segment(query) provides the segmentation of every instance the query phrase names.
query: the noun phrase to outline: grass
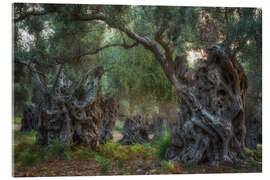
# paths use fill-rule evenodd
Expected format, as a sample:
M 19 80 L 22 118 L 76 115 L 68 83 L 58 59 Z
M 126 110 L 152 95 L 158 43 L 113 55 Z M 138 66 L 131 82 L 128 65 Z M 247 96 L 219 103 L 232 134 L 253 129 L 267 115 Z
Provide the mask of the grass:
M 73 150 L 72 156 L 75 158 L 73 159 L 82 160 L 80 161 L 85 160 L 89 159 L 94 156 L 94 151 L 93 153 L 89 147 L 82 146 L 78 146 L 80 147 L 76 147 L 75 150 L 74 152 Z
M 21 124 L 22 117 L 14 117 L 13 119 L 13 123 L 16 124 Z
M 163 170 L 168 171 L 174 171 L 175 168 L 173 163 L 172 163 L 168 161 L 163 160 L 159 162 L 161 163 L 160 164 Z
M 101 165 L 101 171 L 104 172 L 105 172 L 111 168 L 112 168 L 112 161 L 109 159 L 103 156 L 97 155 L 93 158 Z
M 91 150 L 89 147 L 83 146 L 68 145 L 63 143 L 56 139 L 52 141 L 52 144 L 48 147 L 35 144 L 36 138 L 36 131 L 27 132 L 23 132 L 17 131 L 14 134 L 14 149 L 15 163 L 19 163 L 27 165 L 32 165 L 38 161 L 48 161 L 53 159 L 68 160 L 81 160 L 94 159 L 98 162 L 102 164 L 101 166 L 104 171 L 106 168 L 106 158 L 111 162 L 115 162 L 119 168 L 123 168 L 125 163 L 130 160 L 140 159 L 144 161 L 155 159 L 154 155 L 156 152 L 159 156 L 163 156 L 168 145 L 168 136 L 162 137 L 156 141 L 154 147 L 150 143 L 142 144 L 136 144 L 128 146 L 121 145 L 118 143 L 112 141 L 108 141 L 103 145 L 98 144 L 95 151 Z M 100 157 L 104 157 L 103 159 Z
M 33 144 L 36 142 L 36 136 L 37 132 L 36 131 L 24 132 L 19 131 L 15 131 L 14 134 L 14 143 L 15 145 L 19 143 L 24 142 L 28 143 Z
M 171 142 L 171 137 L 170 133 L 166 132 L 164 136 L 160 136 L 154 143 L 153 145 L 155 150 L 155 154 L 158 158 L 163 159 L 165 158 L 166 151 L 169 146 L 170 146 Z

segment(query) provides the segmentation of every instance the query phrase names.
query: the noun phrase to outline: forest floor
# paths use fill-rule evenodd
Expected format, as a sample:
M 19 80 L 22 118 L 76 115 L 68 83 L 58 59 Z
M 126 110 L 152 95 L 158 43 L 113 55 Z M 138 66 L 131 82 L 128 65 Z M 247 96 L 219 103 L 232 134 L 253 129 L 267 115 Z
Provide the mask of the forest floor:
M 19 131 L 19 126 L 17 123 L 14 127 L 13 153 L 14 157 L 13 176 L 18 177 L 32 177 L 55 176 L 89 176 L 112 175 L 139 175 L 162 174 L 187 174 L 210 173 L 258 173 L 262 172 L 262 163 L 253 159 L 250 159 L 241 164 L 236 165 L 228 164 L 222 164 L 218 166 L 211 166 L 206 164 L 198 165 L 188 165 L 168 162 L 154 156 L 152 156 L 153 152 L 153 148 L 148 145 L 146 146 L 142 145 L 122 146 L 112 142 L 98 148 L 97 152 L 91 152 L 84 147 L 76 148 L 72 151 L 59 151 L 60 144 L 56 144 L 53 153 L 58 155 L 54 155 L 48 156 L 49 152 L 43 148 L 38 148 L 34 145 L 35 139 L 35 132 L 23 133 Z M 118 141 L 123 136 L 119 131 L 113 131 L 114 141 Z

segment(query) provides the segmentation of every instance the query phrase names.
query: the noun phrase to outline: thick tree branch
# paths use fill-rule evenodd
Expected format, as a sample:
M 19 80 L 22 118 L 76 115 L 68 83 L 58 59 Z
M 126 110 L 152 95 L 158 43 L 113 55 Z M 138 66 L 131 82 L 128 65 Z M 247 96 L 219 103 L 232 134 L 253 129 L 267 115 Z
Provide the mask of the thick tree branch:
M 45 11 L 36 11 L 26 12 L 22 14 L 20 14 L 20 16 L 16 18 L 13 18 L 13 22 L 16 23 L 21 21 L 31 16 L 42 16 L 50 13 L 54 13 L 53 12 L 47 11 L 43 10 Z
M 34 78 L 36 84 L 40 89 L 43 94 L 47 93 L 47 87 L 42 83 L 40 79 L 39 74 L 45 77 L 46 79 L 46 75 L 45 75 L 41 72 L 36 70 L 35 65 L 36 64 L 32 64 L 34 63 L 18 60 L 16 58 L 15 63 L 17 63 L 22 64 L 28 67 L 32 74 L 32 75 Z
M 56 78 L 54 82 L 53 87 L 51 91 L 53 94 L 55 91 L 55 89 L 58 83 L 60 75 L 64 67 L 64 64 L 60 64 L 60 65 L 57 70 L 58 70 L 57 73 Z
M 143 37 L 125 27 L 116 25 L 107 18 L 106 15 L 100 12 L 96 12 L 98 13 L 88 14 L 73 14 L 70 19 L 72 20 L 79 21 L 86 21 L 86 22 L 95 20 L 99 20 L 104 22 L 108 25 L 113 28 L 115 28 L 123 32 L 130 38 L 136 41 L 137 42 L 132 45 L 120 44 L 111 44 L 97 49 L 93 51 L 87 52 L 80 55 L 74 56 L 76 57 L 95 54 L 107 48 L 115 46 L 121 46 L 127 49 L 133 47 L 139 43 L 143 45 L 145 48 L 150 50 L 155 56 L 161 65 L 165 73 L 169 80 L 170 80 L 177 90 L 181 90 L 183 85 L 178 81 L 175 75 L 172 70 L 172 65 L 169 64 L 166 57 L 158 45 L 146 37 Z
M 162 36 L 164 32 L 165 32 L 168 27 L 168 23 L 166 20 L 166 23 L 165 21 L 159 30 L 155 35 L 155 39 L 163 48 L 165 52 L 166 59 L 169 66 L 169 71 L 172 73 L 174 73 L 174 67 L 172 57 L 172 53 L 171 48 L 170 48 L 168 43 L 166 42 L 165 41 Z

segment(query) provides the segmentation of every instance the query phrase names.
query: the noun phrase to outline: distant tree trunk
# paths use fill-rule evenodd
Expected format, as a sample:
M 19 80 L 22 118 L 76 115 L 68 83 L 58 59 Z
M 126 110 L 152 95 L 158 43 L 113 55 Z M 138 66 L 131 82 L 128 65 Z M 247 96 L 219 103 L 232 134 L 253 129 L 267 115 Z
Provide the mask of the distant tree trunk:
M 98 140 L 98 127 L 101 120 L 101 113 L 99 93 L 99 82 L 103 72 L 101 68 L 97 68 L 92 72 L 83 77 L 78 84 L 74 84 L 66 78 L 62 67 L 58 67 L 57 76 L 54 84 L 45 86 L 41 82 L 36 72 L 32 69 L 33 74 L 36 79 L 36 84 L 39 85 L 43 95 L 43 102 L 40 107 L 38 113 L 39 119 L 38 123 L 37 144 L 43 144 L 50 145 L 53 140 L 57 139 L 65 143 L 69 144 L 73 143 L 89 145 L 91 148 L 95 148 Z
M 23 117 L 21 123 L 21 127 L 20 131 L 24 132 L 33 130 L 37 130 L 38 126 L 38 114 L 37 110 L 33 107 L 29 108 L 27 108 L 23 113 Z
M 159 115 L 155 121 L 154 119 L 154 137 L 152 138 L 152 142 L 153 141 L 157 140 L 160 136 L 164 136 L 166 132 L 169 132 L 170 131 L 170 127 L 169 123 L 167 119 L 167 117 L 160 116 Z
M 112 131 L 113 131 L 117 114 L 118 114 L 119 106 L 119 105 L 113 98 L 109 98 L 107 99 L 102 99 L 100 104 L 102 111 L 102 119 L 98 129 L 99 133 L 99 142 L 102 144 L 106 143 L 108 141 L 113 139 Z
M 262 126 L 262 115 L 260 110 L 259 112 L 257 108 L 258 100 L 262 101 L 261 100 L 260 97 L 256 97 L 248 96 L 247 94 L 246 116 L 245 114 L 246 120 L 246 127 L 247 131 L 246 136 L 246 140 L 245 142 L 247 147 L 251 149 L 255 149 L 257 148 L 257 144 L 261 144 L 262 143 L 261 140 L 262 140 L 260 136 L 259 135 L 259 131 Z
M 142 118 L 139 114 L 139 116 L 129 117 L 126 118 L 123 129 L 123 137 L 119 142 L 120 144 L 127 145 L 138 143 L 142 144 L 150 141 L 148 137 L 148 133 L 143 124 Z
M 246 130 L 245 125 L 245 101 L 247 86 L 247 78 L 243 69 L 239 62 L 234 58 L 228 55 L 218 46 L 214 46 L 209 50 L 207 60 L 200 60 L 197 64 L 194 70 L 187 67 L 187 63 L 185 59 L 176 59 L 176 65 L 177 79 L 184 84 L 183 88 L 177 92 L 179 103 L 179 119 L 173 127 L 172 132 L 171 145 L 167 151 L 166 158 L 170 160 L 178 160 L 185 163 L 191 163 L 210 162 L 214 164 L 221 162 L 236 162 L 245 157 L 244 151 Z

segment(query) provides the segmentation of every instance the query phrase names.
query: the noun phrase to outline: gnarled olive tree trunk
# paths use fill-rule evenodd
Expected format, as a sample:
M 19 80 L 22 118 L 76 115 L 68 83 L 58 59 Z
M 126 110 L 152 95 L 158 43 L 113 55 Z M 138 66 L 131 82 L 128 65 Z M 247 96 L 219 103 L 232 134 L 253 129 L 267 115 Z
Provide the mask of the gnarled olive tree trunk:
M 194 69 L 188 68 L 186 60 L 183 58 L 177 59 L 175 67 L 180 69 L 176 69 L 177 75 L 177 79 L 184 84 L 183 88 L 177 92 L 179 103 L 179 119 L 173 127 L 172 131 L 171 146 L 167 149 L 166 158 L 170 160 L 177 160 L 186 163 L 192 163 L 209 162 L 213 163 L 224 162 L 236 162 L 245 157 L 244 151 L 245 133 L 246 135 L 245 122 L 245 99 L 247 87 L 247 78 L 243 69 L 239 62 L 234 58 L 228 55 L 222 50 L 217 45 L 208 50 L 208 59 L 199 61 Z
M 137 115 L 139 116 L 127 117 L 123 128 L 123 137 L 119 142 L 120 144 L 127 145 L 138 143 L 142 144 L 150 141 L 148 137 L 148 133 L 143 124 L 142 117 L 143 116 Z
M 100 103 L 100 104 L 102 111 L 102 119 L 98 129 L 99 135 L 99 142 L 102 144 L 106 143 L 108 141 L 113 139 L 113 137 L 112 132 L 114 128 L 116 117 L 118 115 L 119 105 L 117 101 L 112 98 L 107 98 L 109 99 L 102 99 Z
M 98 127 L 101 120 L 101 113 L 99 93 L 99 82 L 102 75 L 102 69 L 98 68 L 84 77 L 78 84 L 74 84 L 69 80 L 66 77 L 61 67 L 60 67 L 57 74 L 57 78 L 54 85 L 49 85 L 43 89 L 44 101 L 39 109 L 39 119 L 37 139 L 37 143 L 50 145 L 53 140 L 57 139 L 65 143 L 69 144 L 73 143 L 89 145 L 91 148 L 95 148 L 98 140 Z M 38 78 L 36 83 L 40 83 Z

